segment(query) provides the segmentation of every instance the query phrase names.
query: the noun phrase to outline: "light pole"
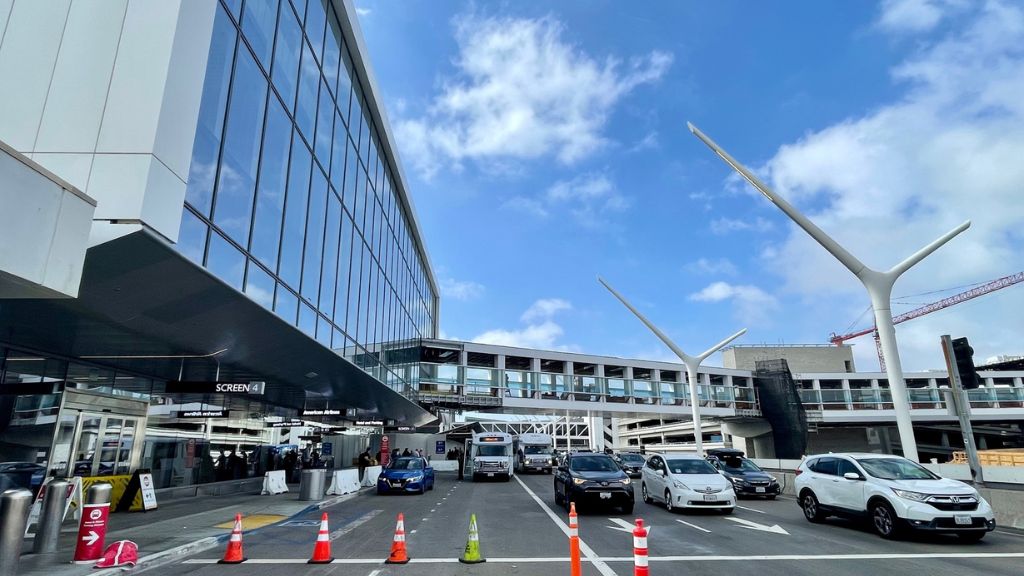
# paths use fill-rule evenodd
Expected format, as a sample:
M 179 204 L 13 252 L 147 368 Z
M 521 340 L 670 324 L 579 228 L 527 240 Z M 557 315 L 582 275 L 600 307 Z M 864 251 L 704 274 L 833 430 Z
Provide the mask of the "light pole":
M 970 226 L 970 221 L 966 221 L 887 271 L 877 271 L 866 266 L 749 171 L 691 123 L 687 123 L 689 130 L 766 197 L 855 275 L 866 288 L 872 304 L 893 402 L 904 457 L 917 462 L 919 458 L 910 415 L 908 398 L 898 351 L 891 310 L 891 293 L 893 285 L 900 276 L 944 244 Z
M 633 306 L 619 293 L 599 276 L 598 281 L 604 286 L 617 298 L 678 356 L 686 366 L 689 385 L 691 410 L 694 428 L 695 448 L 698 454 L 702 453 L 702 428 L 700 416 L 700 405 L 697 384 L 698 369 L 700 365 L 706 358 L 746 332 L 745 328 L 732 335 L 701 354 L 696 356 L 689 356 Z

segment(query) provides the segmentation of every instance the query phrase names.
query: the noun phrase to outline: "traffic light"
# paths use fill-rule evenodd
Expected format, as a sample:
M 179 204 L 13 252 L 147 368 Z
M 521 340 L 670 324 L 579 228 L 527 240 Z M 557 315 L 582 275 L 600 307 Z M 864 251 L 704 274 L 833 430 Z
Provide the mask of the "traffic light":
M 967 338 L 958 338 L 952 340 L 952 348 L 958 371 L 961 383 L 963 389 L 974 389 L 980 387 L 981 381 L 976 371 L 973 360 L 973 349 L 969 344 Z

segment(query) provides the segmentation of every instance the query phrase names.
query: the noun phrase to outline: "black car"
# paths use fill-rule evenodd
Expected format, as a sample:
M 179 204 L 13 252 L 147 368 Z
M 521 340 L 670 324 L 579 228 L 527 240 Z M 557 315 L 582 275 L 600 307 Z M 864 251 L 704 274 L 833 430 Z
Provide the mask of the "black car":
M 732 482 L 734 490 L 738 497 L 743 496 L 752 496 L 765 497 L 770 500 L 775 499 L 781 492 L 781 486 L 775 478 L 762 470 L 755 464 L 744 456 L 743 451 L 732 449 L 713 449 L 707 451 L 707 459 L 727 478 Z
M 642 455 L 638 453 L 628 452 L 623 452 L 615 456 L 615 458 L 625 472 L 632 478 L 640 478 L 642 474 L 641 471 L 647 459 Z
M 564 505 L 568 511 L 572 503 L 576 503 L 577 511 L 583 506 L 590 506 L 602 504 L 619 507 L 624 514 L 631 514 L 634 507 L 634 493 L 630 478 L 612 457 L 604 454 L 587 452 L 569 454 L 559 466 L 554 478 L 554 497 L 556 505 Z

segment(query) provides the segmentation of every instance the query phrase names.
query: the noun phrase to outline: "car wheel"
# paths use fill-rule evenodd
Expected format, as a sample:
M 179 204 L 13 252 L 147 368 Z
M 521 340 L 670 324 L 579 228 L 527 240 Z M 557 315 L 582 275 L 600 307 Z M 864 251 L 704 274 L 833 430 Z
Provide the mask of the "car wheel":
M 566 493 L 565 500 L 565 509 L 568 513 L 572 510 L 574 502 L 573 501 L 571 495 L 567 494 Z M 577 508 L 577 514 L 579 511 L 577 506 Z
M 643 502 L 649 504 L 653 501 L 652 500 L 649 494 L 645 483 L 642 483 L 641 489 Z
M 986 533 L 985 531 L 971 531 L 969 532 L 958 532 L 957 536 L 961 541 L 966 542 L 978 542 L 983 539 Z
M 889 504 L 885 502 L 881 502 L 874 505 L 871 509 L 871 514 L 872 524 L 876 533 L 884 539 L 896 539 L 899 535 L 900 521 L 895 512 Z
M 666 510 L 670 512 L 674 511 L 672 495 L 670 490 L 666 490 L 665 495 L 664 493 Z
M 823 521 L 825 516 L 821 510 L 818 500 L 812 492 L 807 492 L 801 499 L 801 507 L 803 510 L 805 518 L 810 522 L 815 523 L 819 523 Z

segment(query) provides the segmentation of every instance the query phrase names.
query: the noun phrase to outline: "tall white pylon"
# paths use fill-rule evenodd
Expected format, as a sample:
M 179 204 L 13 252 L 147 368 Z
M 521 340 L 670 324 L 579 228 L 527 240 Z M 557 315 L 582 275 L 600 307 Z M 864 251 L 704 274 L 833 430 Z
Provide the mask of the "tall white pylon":
M 689 385 L 691 410 L 694 428 L 695 448 L 698 454 L 702 454 L 702 428 L 700 416 L 700 403 L 697 384 L 698 368 L 705 359 L 740 336 L 746 333 L 746 328 L 742 329 L 704 352 L 696 356 L 690 356 L 675 344 L 672 340 L 650 321 L 604 280 L 598 276 L 598 281 L 618 299 L 679 357 L 686 366 Z
M 901 275 L 954 237 L 970 227 L 970 220 L 966 221 L 887 271 L 877 271 L 866 266 L 765 184 L 692 124 L 687 122 L 690 131 L 797 224 L 855 275 L 862 282 L 870 297 L 880 340 L 904 457 L 917 462 L 919 458 L 910 415 L 908 397 L 899 356 L 891 309 L 891 294 L 893 285 Z

